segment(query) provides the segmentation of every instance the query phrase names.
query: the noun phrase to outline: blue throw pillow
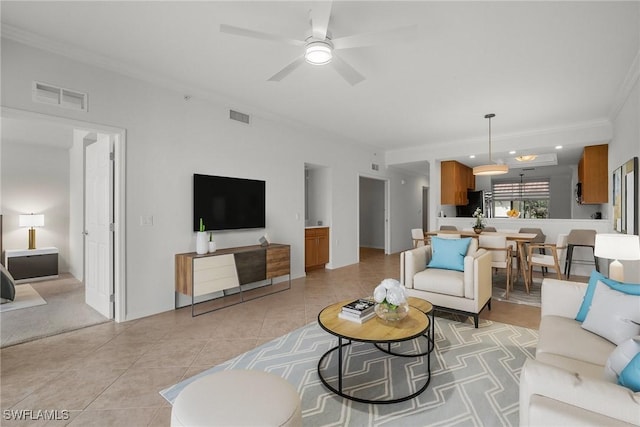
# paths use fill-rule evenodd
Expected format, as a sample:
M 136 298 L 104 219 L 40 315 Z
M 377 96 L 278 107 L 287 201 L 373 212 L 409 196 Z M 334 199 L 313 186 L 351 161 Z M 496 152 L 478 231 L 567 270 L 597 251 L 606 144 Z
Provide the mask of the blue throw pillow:
M 640 392 L 640 353 L 636 354 L 622 371 L 618 379 L 618 383 L 623 386 L 628 388 L 635 392 Z
M 432 257 L 427 267 L 432 268 L 444 269 L 460 271 L 464 271 L 464 258 L 466 254 L 472 238 L 449 239 L 434 237 L 431 239 L 432 251 Z
M 593 270 L 590 277 L 585 295 L 581 306 L 575 319 L 580 322 L 584 321 L 591 305 L 597 282 L 599 281 L 617 291 L 627 294 L 640 296 L 640 284 L 624 283 L 607 278 L 597 271 Z

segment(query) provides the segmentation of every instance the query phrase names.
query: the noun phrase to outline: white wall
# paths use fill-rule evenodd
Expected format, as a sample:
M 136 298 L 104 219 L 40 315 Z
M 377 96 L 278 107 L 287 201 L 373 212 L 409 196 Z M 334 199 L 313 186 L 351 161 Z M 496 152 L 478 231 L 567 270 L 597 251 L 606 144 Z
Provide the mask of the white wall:
M 18 215 L 31 213 L 44 214 L 45 226 L 36 229 L 36 248 L 55 246 L 59 249 L 59 272 L 69 271 L 69 161 L 68 150 L 44 145 L 30 144 L 22 142 L 2 140 L 2 165 L 1 169 L 2 193 L 2 210 L 4 215 L 3 228 L 3 249 L 26 249 L 28 245 L 28 229 L 18 227 Z
M 640 54 L 638 55 L 630 74 L 634 79 L 629 83 L 630 89 L 628 96 L 623 106 L 616 115 L 613 122 L 614 130 L 614 137 L 609 148 L 609 176 L 612 176 L 614 170 L 633 157 L 640 157 L 640 84 L 638 78 L 640 74 Z M 640 283 L 640 261 L 622 261 L 625 269 L 625 281 L 636 283 Z M 607 204 L 608 218 L 613 218 L 612 211 L 612 206 Z M 609 199 L 612 200 L 612 189 L 610 184 L 609 189 Z M 613 230 L 613 225 L 611 224 L 611 230 Z
M 83 157 L 83 140 L 87 133 L 86 131 L 73 130 L 73 144 L 69 151 L 69 256 L 69 272 L 78 280 L 83 281 L 84 277 L 83 266 L 84 255 L 83 220 L 83 211 L 84 197 L 83 182 L 84 178 L 83 167 L 84 162 Z
M 379 173 L 370 171 L 370 162 L 377 156 L 373 151 L 332 135 L 270 118 L 267 114 L 229 104 L 209 94 L 196 94 L 188 101 L 184 101 L 184 93 L 159 87 L 2 38 L 2 106 L 59 116 L 126 129 L 126 231 L 126 320 L 174 309 L 174 254 L 195 250 L 195 235 L 192 230 L 192 174 L 197 173 L 259 179 L 266 180 L 267 232 L 271 241 L 292 244 L 292 277 L 304 276 L 304 163 L 325 165 L 330 168 L 331 267 L 335 268 L 354 263 L 358 260 L 357 223 L 357 181 L 362 171 L 386 178 L 388 173 L 383 164 Z M 89 112 L 79 112 L 31 102 L 31 83 L 33 79 L 88 92 Z M 217 232 L 216 239 L 219 248 L 254 244 L 266 230 Z M 250 125 L 228 120 L 228 110 L 232 107 L 252 114 Z M 153 215 L 153 226 L 140 226 L 140 218 Z M 407 225 L 392 224 L 392 228 L 403 228 Z M 402 213 L 404 204 L 393 208 Z M 11 161 L 3 156 L 3 163 Z M 64 205 L 69 206 L 68 196 Z
M 390 177 L 390 204 L 389 208 L 390 234 L 390 252 L 394 253 L 409 249 L 413 247 L 413 243 L 410 232 L 411 228 L 422 228 L 422 199 L 423 187 L 430 187 L 430 180 L 425 176 L 409 173 L 394 167 L 390 167 L 386 170 Z
M 324 226 L 330 226 L 331 212 L 331 207 L 330 203 L 331 197 L 331 170 L 325 167 L 313 166 L 307 170 L 307 192 L 306 196 L 308 200 L 308 217 L 306 225 L 311 226 L 323 225 Z
M 385 181 L 363 177 L 360 177 L 359 192 L 360 190 L 359 207 L 359 223 L 360 237 L 359 242 L 360 246 L 379 249 L 385 249 Z

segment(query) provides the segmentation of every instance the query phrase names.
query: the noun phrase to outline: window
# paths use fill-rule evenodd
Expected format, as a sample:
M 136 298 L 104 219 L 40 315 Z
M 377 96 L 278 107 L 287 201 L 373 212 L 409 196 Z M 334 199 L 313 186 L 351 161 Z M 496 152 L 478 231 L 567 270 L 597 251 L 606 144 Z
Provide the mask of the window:
M 516 210 L 520 212 L 520 217 L 529 218 L 548 218 L 549 212 L 550 184 L 548 178 L 538 178 L 522 179 L 518 180 L 497 180 L 492 183 L 493 195 L 493 213 L 494 217 L 507 217 L 507 210 Z

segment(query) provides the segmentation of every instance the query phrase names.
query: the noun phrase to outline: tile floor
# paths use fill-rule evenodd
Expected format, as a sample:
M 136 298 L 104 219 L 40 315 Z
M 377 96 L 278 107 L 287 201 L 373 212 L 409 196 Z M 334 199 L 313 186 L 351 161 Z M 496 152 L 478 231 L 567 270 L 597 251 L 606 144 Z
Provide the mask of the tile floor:
M 383 278 L 399 276 L 399 254 L 384 256 L 380 250 L 362 250 L 360 264 L 337 269 L 310 272 L 307 277 L 294 280 L 290 290 L 193 318 L 189 307 L 119 324 L 111 322 L 6 348 L 0 350 L 0 406 L 3 412 L 0 424 L 4 426 L 40 425 L 103 426 L 169 426 L 171 406 L 158 394 L 159 390 L 315 320 L 318 312 L 327 305 L 336 301 L 368 295 Z M 491 312 L 483 311 L 482 318 L 533 328 L 539 327 L 540 310 L 534 307 L 494 301 Z M 13 410 L 31 410 L 28 418 L 38 418 L 40 410 L 57 411 L 58 421 L 8 420 Z

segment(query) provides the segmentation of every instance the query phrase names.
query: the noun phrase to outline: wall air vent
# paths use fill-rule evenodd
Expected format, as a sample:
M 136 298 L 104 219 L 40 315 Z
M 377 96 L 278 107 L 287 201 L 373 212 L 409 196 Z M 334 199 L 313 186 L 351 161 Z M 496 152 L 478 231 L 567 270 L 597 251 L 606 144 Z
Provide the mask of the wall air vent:
M 81 111 L 87 111 L 87 94 L 74 90 L 63 88 L 48 84 L 34 81 L 32 84 L 32 100 L 35 102 L 43 103 Z
M 250 122 L 250 116 L 247 114 L 232 110 L 228 110 L 230 111 L 230 119 L 238 121 L 247 124 L 251 123 Z
M 379 171 L 379 165 L 374 163 L 371 164 L 371 169 L 375 171 Z

